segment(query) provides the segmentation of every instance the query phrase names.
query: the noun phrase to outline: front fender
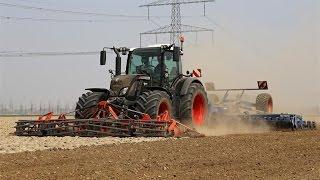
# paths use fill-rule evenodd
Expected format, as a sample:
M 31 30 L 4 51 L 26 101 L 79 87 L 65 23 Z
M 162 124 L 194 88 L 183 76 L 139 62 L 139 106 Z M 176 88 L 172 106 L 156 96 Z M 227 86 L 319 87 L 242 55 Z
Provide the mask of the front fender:
M 148 90 L 152 90 L 150 91 L 156 90 L 163 91 L 167 93 L 171 98 L 172 96 L 172 95 L 167 89 L 160 87 L 152 86 L 150 87 L 144 87 Z
M 101 92 L 106 93 L 109 97 L 110 91 L 108 89 L 102 88 L 86 88 L 88 89 L 84 89 L 92 92 Z

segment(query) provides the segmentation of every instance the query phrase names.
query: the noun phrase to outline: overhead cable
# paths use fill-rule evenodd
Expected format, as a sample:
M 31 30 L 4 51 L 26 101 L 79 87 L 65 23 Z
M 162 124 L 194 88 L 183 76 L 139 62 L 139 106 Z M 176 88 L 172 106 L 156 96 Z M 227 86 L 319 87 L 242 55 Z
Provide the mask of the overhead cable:
M 44 56 L 69 56 L 86 55 L 99 55 L 100 52 L 96 51 L 88 51 L 86 52 L 33 52 L 15 53 L 0 53 L 0 58 L 3 57 L 27 57 Z
M 138 21 L 146 21 L 142 19 L 128 20 L 130 19 L 113 20 L 108 20 L 90 19 L 65 19 L 47 18 L 42 18 L 26 17 L 22 17 L 6 16 L 0 15 L 0 19 L 9 20 L 15 20 L 22 21 L 26 20 L 31 21 L 44 21 L 61 22 L 95 22 L 116 22 L 121 21 L 119 22 Z
M 84 15 L 101 16 L 115 17 L 132 18 L 146 18 L 146 16 L 138 15 L 117 14 L 100 13 L 96 12 L 79 11 L 69 10 L 55 9 L 40 7 L 30 6 L 17 4 L 7 3 L 0 2 L 0 6 L 11 7 L 26 9 L 33 10 L 45 11 L 49 12 L 62 13 L 73 14 Z

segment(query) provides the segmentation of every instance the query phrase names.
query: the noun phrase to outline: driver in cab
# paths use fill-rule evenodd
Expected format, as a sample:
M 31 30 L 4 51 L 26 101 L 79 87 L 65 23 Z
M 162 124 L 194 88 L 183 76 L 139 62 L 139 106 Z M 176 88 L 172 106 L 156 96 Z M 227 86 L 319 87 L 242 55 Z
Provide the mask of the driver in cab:
M 141 61 L 142 65 L 138 66 L 137 67 L 136 72 L 140 74 L 144 74 L 148 73 L 146 74 L 151 75 L 153 72 L 153 67 L 150 63 L 149 61 L 149 57 L 145 56 L 142 56 Z

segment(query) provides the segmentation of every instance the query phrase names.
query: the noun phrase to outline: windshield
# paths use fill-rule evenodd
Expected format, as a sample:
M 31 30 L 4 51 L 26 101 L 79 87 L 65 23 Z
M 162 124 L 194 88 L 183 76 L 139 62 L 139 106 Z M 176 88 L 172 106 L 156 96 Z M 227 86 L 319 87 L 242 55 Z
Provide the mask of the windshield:
M 128 74 L 148 74 L 152 76 L 154 75 L 155 68 L 158 66 L 160 61 L 161 61 L 160 48 L 144 48 L 146 49 L 140 48 L 142 49 L 138 49 L 134 50 L 128 60 Z
M 179 75 L 180 69 L 179 64 L 179 60 L 174 60 L 173 57 L 173 51 L 166 51 L 163 53 L 163 57 L 162 57 L 161 56 L 160 48 L 139 48 L 130 53 L 128 60 L 127 72 L 129 75 L 138 74 L 146 74 L 151 76 L 153 84 L 154 83 L 160 83 L 164 80 L 160 77 L 165 77 L 167 78 L 163 81 L 170 82 L 168 83 L 173 82 L 175 78 Z

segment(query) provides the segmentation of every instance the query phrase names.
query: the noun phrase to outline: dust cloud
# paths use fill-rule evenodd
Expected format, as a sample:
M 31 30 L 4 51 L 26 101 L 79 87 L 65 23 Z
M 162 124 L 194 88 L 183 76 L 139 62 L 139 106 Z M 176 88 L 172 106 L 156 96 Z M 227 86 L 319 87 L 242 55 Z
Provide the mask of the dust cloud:
M 214 118 L 209 119 L 210 124 L 196 128 L 197 131 L 207 136 L 219 136 L 233 134 L 246 134 L 261 133 L 265 133 L 271 131 L 271 127 L 262 121 L 258 123 L 256 122 L 252 122 L 240 119 L 239 117 L 235 116 L 227 116 L 225 117 L 221 117 L 216 119 Z
M 185 48 L 184 63 L 184 71 L 198 68 L 202 69 L 203 76 L 202 82 L 214 82 L 215 88 L 219 89 L 232 88 L 257 88 L 256 80 L 264 80 L 268 81 L 269 89 L 267 92 L 273 96 L 275 112 L 284 113 L 295 113 L 305 115 L 320 115 L 320 84 L 318 80 L 320 76 L 319 49 L 313 43 L 311 37 L 304 37 L 311 33 L 305 31 L 297 32 L 298 36 L 293 35 L 285 38 L 256 40 L 260 48 L 245 48 L 230 42 L 224 42 L 222 38 L 217 40 L 214 45 L 210 44 L 196 45 Z M 247 91 L 244 93 L 254 99 L 258 94 L 263 92 L 253 91 Z
M 215 88 L 219 89 L 232 88 L 257 88 L 256 80 L 267 80 L 269 85 L 269 90 L 264 92 L 270 93 L 273 97 L 274 103 L 274 109 L 276 113 L 316 114 L 320 112 L 317 108 L 320 102 L 319 94 L 320 88 L 313 80 L 315 76 L 316 70 L 313 66 L 314 60 L 309 53 L 302 51 L 306 48 L 298 48 L 298 44 L 288 45 L 288 49 L 293 49 L 292 53 L 286 52 L 272 52 L 272 54 L 267 56 L 259 56 L 256 54 L 247 54 L 248 50 L 236 48 L 234 44 L 229 45 L 224 42 L 218 42 L 221 44 L 189 47 L 185 52 L 185 58 L 184 65 L 186 69 L 201 68 L 203 73 L 202 81 L 207 82 L 214 82 Z M 258 126 L 249 122 L 241 121 L 237 116 L 219 117 L 211 120 L 212 124 L 197 130 L 209 136 L 213 136 L 231 134 L 256 133 L 262 133 L 267 132 L 271 129 L 265 123 Z M 255 97 L 260 93 L 264 93 L 261 91 L 245 91 L 246 100 L 253 103 L 255 102 Z M 224 92 L 212 92 L 218 95 L 220 99 L 224 96 Z M 232 95 L 238 94 L 240 92 L 233 92 Z
M 256 38 L 257 47 L 248 47 L 244 48 L 223 38 L 218 38 L 215 44 L 192 45 L 185 48 L 183 60 L 184 71 L 198 68 L 202 69 L 203 77 L 200 79 L 204 82 L 213 82 L 216 89 L 239 88 L 257 88 L 256 80 L 264 80 L 268 81 L 269 91 L 246 91 L 244 95 L 250 102 L 254 103 L 256 96 L 260 93 L 270 93 L 273 98 L 275 113 L 293 113 L 305 116 L 305 120 L 310 120 L 319 119 L 310 116 L 320 117 L 320 84 L 317 79 L 320 77 L 319 52 L 312 40 L 308 35 L 308 31 L 303 29 L 285 37 L 281 37 L 273 39 L 263 39 L 263 44 L 259 44 L 259 37 Z M 221 117 L 218 119 L 210 119 L 214 124 L 202 128 L 198 128 L 199 131 L 207 135 L 218 135 L 267 132 L 271 129 L 265 124 L 257 126 L 248 122 L 243 122 L 236 117 L 230 118 Z M 220 99 L 224 96 L 224 92 L 210 92 L 218 95 Z
M 232 134 L 248 134 L 265 133 L 271 131 L 272 127 L 268 125 L 265 121 L 261 120 L 253 120 L 248 118 L 244 118 L 246 114 L 255 114 L 256 112 L 254 105 L 248 105 L 244 106 L 236 103 L 232 103 L 227 105 L 220 105 L 216 98 L 213 99 L 209 97 L 210 104 L 209 108 L 208 117 L 206 122 L 204 126 L 198 127 L 195 129 L 199 132 L 207 136 L 218 136 Z M 249 100 L 245 97 L 243 97 L 242 101 L 246 102 Z M 221 112 L 221 108 L 225 109 L 223 108 L 226 107 L 228 108 Z M 238 115 L 242 115 L 241 117 Z

